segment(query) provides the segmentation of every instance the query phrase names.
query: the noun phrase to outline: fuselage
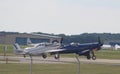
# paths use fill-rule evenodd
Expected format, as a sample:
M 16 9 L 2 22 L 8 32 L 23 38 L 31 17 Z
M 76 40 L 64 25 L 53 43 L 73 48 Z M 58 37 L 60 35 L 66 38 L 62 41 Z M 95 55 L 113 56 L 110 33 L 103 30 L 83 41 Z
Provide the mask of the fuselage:
M 47 49 L 48 50 L 56 49 L 60 47 L 59 45 L 47 44 L 41 44 L 43 45 L 38 45 L 38 46 L 26 49 L 25 49 L 22 51 L 26 53 L 24 54 L 29 54 L 34 56 L 38 55 L 42 55 L 42 54 L 46 53 Z
M 99 49 L 101 45 L 101 43 L 100 45 L 97 41 L 96 43 L 88 43 L 75 45 L 68 45 L 61 47 L 61 49 L 65 49 L 65 50 L 58 52 L 61 53 L 73 53 L 80 54 L 81 52 L 81 54 L 85 52 L 86 51 L 90 51 L 94 49 Z

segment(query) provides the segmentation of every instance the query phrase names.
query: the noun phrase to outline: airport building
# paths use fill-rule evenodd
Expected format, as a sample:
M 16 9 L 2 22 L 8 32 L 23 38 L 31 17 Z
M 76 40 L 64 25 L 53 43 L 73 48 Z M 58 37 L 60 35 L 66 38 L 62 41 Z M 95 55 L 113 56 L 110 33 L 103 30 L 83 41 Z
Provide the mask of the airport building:
M 17 43 L 21 45 L 27 45 L 27 40 L 30 39 L 32 43 L 36 43 L 47 42 L 53 43 L 54 42 L 60 42 L 61 41 L 61 37 L 55 36 L 46 35 L 40 34 L 33 34 L 19 33 L 0 33 L 0 44 L 12 44 Z

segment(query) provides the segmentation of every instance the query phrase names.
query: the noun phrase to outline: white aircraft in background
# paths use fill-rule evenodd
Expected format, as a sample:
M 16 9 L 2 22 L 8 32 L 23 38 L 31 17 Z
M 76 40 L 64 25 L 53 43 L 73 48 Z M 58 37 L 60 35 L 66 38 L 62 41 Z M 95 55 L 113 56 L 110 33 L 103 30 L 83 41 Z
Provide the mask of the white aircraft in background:
M 36 43 L 32 43 L 32 42 L 29 37 L 27 40 L 27 45 L 31 47 L 30 48 L 33 47 L 37 47 L 45 44 L 47 45 L 52 44 L 47 42 Z M 29 48 L 29 47 L 28 47 L 25 49 Z
M 36 47 L 40 44 L 42 43 L 32 43 L 29 37 L 27 40 L 27 45 L 29 46 Z
M 47 45 L 51 46 L 49 45 L 56 45 L 61 46 L 61 43 L 54 42 L 54 43 L 43 42 L 39 43 L 32 43 L 32 41 L 30 39 L 29 37 L 27 40 L 27 45 L 29 46 L 24 49 L 28 49 L 33 48 L 41 46 Z
M 47 57 L 46 53 L 49 53 L 54 51 L 55 52 L 60 51 L 55 49 L 61 48 L 60 47 L 59 44 L 45 43 L 42 44 L 38 46 L 25 49 L 21 49 L 19 45 L 16 43 L 14 45 L 14 53 L 18 55 L 24 55 L 25 58 L 27 56 L 25 55 L 34 56 L 43 56 L 41 57 L 46 58 Z

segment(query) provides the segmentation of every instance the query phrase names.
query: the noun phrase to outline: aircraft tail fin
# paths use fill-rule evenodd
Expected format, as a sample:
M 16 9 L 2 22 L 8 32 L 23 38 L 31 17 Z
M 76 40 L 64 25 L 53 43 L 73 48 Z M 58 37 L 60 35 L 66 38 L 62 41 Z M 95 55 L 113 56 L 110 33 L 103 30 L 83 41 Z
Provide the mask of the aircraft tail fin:
M 16 42 L 13 46 L 14 48 L 14 52 L 15 54 L 19 54 L 23 53 L 23 49 L 22 51 L 20 47 Z
M 27 45 L 32 44 L 32 42 L 29 37 L 27 40 Z

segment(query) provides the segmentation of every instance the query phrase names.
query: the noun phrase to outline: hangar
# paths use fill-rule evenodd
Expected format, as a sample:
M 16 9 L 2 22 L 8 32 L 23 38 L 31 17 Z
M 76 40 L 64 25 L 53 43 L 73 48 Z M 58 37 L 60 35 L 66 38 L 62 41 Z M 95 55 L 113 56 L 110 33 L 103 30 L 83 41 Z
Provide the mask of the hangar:
M 56 42 L 60 42 L 61 41 L 61 37 L 48 35 L 38 34 L 34 34 L 20 33 L 0 33 L 0 44 L 12 44 L 17 43 L 21 45 L 27 45 L 27 40 L 30 39 L 32 43 L 36 43 L 45 42 L 51 42 L 49 43 Z

